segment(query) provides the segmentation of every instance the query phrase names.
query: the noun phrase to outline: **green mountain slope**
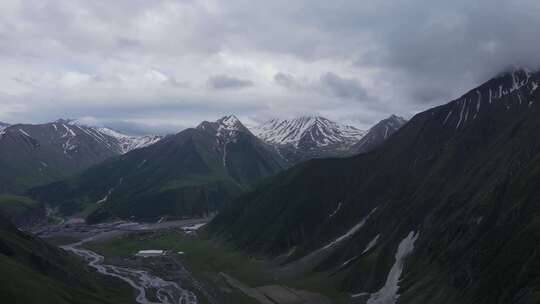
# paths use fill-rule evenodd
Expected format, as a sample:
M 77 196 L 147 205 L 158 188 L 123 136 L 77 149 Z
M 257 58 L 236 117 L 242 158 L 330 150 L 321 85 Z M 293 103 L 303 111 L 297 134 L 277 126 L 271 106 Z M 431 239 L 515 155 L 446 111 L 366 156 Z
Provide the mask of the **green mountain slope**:
M 391 303 L 399 294 L 399 303 L 538 303 L 540 299 L 540 274 L 538 264 L 540 177 L 540 106 L 540 73 L 517 71 L 497 77 L 450 103 L 418 114 L 375 151 L 347 159 L 332 159 L 311 161 L 286 171 L 228 205 L 207 228 L 212 232 L 251 252 L 273 256 L 286 254 L 281 275 L 294 277 L 313 271 L 322 272 L 328 276 L 329 283 L 353 294 L 359 303 Z
M 26 304 L 41 303 L 53 304 L 72 303 L 131 303 L 133 299 L 133 292 L 128 285 L 97 274 L 89 271 L 82 262 L 59 249 L 51 246 L 40 240 L 17 230 L 4 218 L 0 218 L 0 271 L 2 275 L 0 279 L 0 293 L 2 303 L 22 303 Z
M 234 117 L 226 117 L 216 122 L 204 122 L 197 128 L 185 130 L 175 135 L 167 137 L 152 146 L 136 150 L 93 167 L 72 179 L 33 189 L 30 194 L 48 204 L 59 206 L 62 213 L 71 214 L 90 209 L 99 209 L 90 218 L 95 220 L 113 215 L 125 218 L 133 216 L 137 218 L 154 219 L 167 215 L 181 217 L 207 214 L 216 210 L 223 202 L 236 196 L 259 180 L 283 169 L 280 157 L 254 136 Z
M 131 150 L 151 144 L 159 140 L 160 136 L 128 136 L 106 128 L 91 127 L 77 124 L 74 120 L 59 120 L 55 122 L 35 125 L 29 124 L 19 124 L 8 126 L 0 126 L 0 187 L 0 193 L 22 193 L 29 188 L 64 179 L 82 171 L 111 157 L 119 155 Z
M 0 133 L 0 187 L 0 192 L 21 192 L 31 187 L 59 180 L 81 171 L 110 157 L 120 154 L 120 148 L 112 144 L 115 139 L 109 136 L 101 134 L 94 129 L 68 124 L 65 120 L 57 122 L 37 125 L 21 124 L 9 126 Z
M 17 226 L 28 226 L 45 218 L 46 212 L 44 205 L 36 201 L 26 197 L 11 195 L 0 195 L 0 213 L 6 217 Z

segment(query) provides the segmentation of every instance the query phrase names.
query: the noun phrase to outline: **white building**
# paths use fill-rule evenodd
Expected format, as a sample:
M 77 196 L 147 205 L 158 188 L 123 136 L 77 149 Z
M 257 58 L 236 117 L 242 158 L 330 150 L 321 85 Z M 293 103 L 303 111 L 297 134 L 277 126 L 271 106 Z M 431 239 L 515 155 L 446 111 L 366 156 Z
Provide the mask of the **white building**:
M 164 250 L 140 250 L 136 255 L 136 256 L 141 257 L 157 257 L 162 256 L 166 253 L 165 252 Z

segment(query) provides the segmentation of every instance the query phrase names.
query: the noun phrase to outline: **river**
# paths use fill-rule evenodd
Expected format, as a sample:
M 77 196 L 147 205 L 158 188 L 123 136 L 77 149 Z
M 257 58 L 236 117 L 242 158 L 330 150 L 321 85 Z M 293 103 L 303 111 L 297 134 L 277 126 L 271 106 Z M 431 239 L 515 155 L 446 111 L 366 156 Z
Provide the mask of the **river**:
M 126 282 L 134 288 L 137 292 L 136 302 L 142 304 L 194 304 L 198 303 L 196 295 L 192 292 L 184 289 L 176 282 L 168 281 L 153 275 L 147 271 L 104 264 L 104 257 L 92 251 L 82 247 L 83 244 L 103 237 L 112 232 L 108 231 L 86 238 L 79 242 L 67 245 L 61 246 L 62 249 L 77 255 L 83 258 L 87 261 L 89 266 L 95 269 L 102 274 L 120 279 Z M 153 296 L 149 299 L 149 290 L 155 291 Z M 137 230 L 141 229 L 142 227 L 135 227 L 131 226 L 130 229 Z M 144 231 L 150 227 L 144 227 Z

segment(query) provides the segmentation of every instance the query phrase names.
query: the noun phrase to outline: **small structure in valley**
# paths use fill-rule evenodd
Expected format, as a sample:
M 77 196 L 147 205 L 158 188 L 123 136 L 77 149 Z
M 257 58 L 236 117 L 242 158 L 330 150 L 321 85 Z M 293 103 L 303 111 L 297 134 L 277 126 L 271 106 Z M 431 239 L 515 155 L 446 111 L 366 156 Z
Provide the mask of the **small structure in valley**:
M 166 253 L 165 252 L 164 250 L 141 250 L 135 255 L 138 257 L 157 257 L 162 256 Z

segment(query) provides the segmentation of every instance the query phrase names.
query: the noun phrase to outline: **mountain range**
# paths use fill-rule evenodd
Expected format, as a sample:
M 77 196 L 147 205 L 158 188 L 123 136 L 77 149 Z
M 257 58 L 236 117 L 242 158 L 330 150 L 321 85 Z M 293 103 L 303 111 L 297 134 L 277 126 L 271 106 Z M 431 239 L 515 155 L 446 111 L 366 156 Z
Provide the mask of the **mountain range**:
M 0 165 L 31 180 L 16 180 L 9 174 L 0 175 L 4 189 L 22 182 L 22 189 L 52 180 L 56 182 L 31 188 L 27 193 L 36 200 L 13 196 L 0 196 L 0 212 L 25 223 L 24 214 L 38 216 L 46 211 L 43 203 L 63 216 L 87 218 L 91 222 L 120 218 L 153 221 L 166 217 L 177 218 L 203 216 L 220 211 L 205 229 L 214 240 L 224 242 L 253 256 L 271 258 L 277 266 L 272 277 L 289 281 L 316 276 L 334 288 L 349 294 L 351 303 L 385 304 L 392 303 L 417 304 L 500 303 L 531 304 L 540 302 L 540 281 L 538 243 L 540 239 L 540 156 L 540 72 L 514 70 L 500 75 L 448 103 L 417 114 L 409 122 L 394 115 L 378 123 L 367 132 L 335 123 L 321 117 L 304 117 L 293 120 L 274 120 L 248 129 L 234 116 L 227 116 L 163 138 L 133 139 L 113 132 L 64 121 L 41 125 L 10 125 L 0 131 Z M 60 252 L 15 229 L 5 219 L 0 219 L 0 262 L 3 272 L 13 276 L 15 286 L 41 281 L 57 294 L 74 287 L 68 298 L 86 294 L 92 284 L 97 289 L 96 302 L 111 291 Z M 76 270 L 75 288 L 65 274 L 67 268 Z M 1 284 L 9 299 L 16 297 L 8 284 Z M 28 169 L 38 164 L 45 178 Z M 31 280 L 20 280 L 18 273 L 25 273 Z
M 59 180 L 70 176 L 114 156 L 120 155 L 134 149 L 155 143 L 161 138 L 157 136 L 146 136 L 138 137 L 125 135 L 107 128 L 98 128 L 81 125 L 71 120 L 62 119 L 51 123 L 34 125 L 26 124 L 5 125 L 0 132 L 0 165 L 2 169 L 0 173 L 0 192 L 21 192 L 31 187 Z
M 501 75 L 468 92 L 458 99 L 418 114 L 376 149 L 351 158 L 311 160 L 282 172 L 226 206 L 207 228 L 213 235 L 253 254 L 279 258 L 283 262 L 276 276 L 295 278 L 312 272 L 327 277 L 327 283 L 350 293 L 353 302 L 360 303 L 433 303 L 538 303 L 540 299 L 540 274 L 538 264 L 540 177 L 540 89 L 540 73 L 518 70 Z
M 158 142 L 163 136 L 152 135 L 142 136 L 130 136 L 106 127 L 98 127 L 86 125 L 76 120 L 61 119 L 55 122 L 35 125 L 27 124 L 0 124 L 0 162 L 4 169 L 0 174 L 0 193 L 23 193 L 27 189 L 68 178 L 108 159 Z M 306 117 L 288 120 L 274 119 L 248 129 L 242 125 L 242 133 L 251 132 L 257 136 L 281 158 L 281 163 L 286 167 L 314 158 L 335 157 L 344 157 L 367 151 L 369 147 L 375 147 L 404 123 L 403 119 L 393 116 L 384 120 L 368 131 L 362 131 L 354 127 L 340 124 L 319 116 Z M 202 123 L 200 128 L 210 123 Z
M 260 133 L 258 138 L 234 116 L 226 116 L 214 122 L 205 121 L 195 128 L 188 129 L 167 137 L 155 144 L 100 163 L 67 180 L 31 189 L 29 195 L 48 205 L 59 207 L 62 214 L 87 217 L 91 220 L 100 220 L 112 217 L 154 219 L 166 216 L 177 217 L 198 216 L 218 211 L 222 204 L 248 190 L 258 182 L 291 166 L 291 158 L 284 155 L 287 150 L 288 156 L 295 155 L 295 161 L 321 157 L 328 155 L 344 157 L 350 154 L 350 149 L 363 132 L 351 127 L 343 127 L 322 117 L 302 118 L 292 125 L 285 121 L 271 129 L 268 124 L 263 128 L 269 134 L 283 133 L 285 129 L 295 134 L 295 139 L 282 137 L 278 140 Z M 378 138 L 377 127 L 366 133 L 372 138 Z M 387 126 L 397 118 L 392 118 L 378 124 Z M 381 142 L 383 138 L 373 141 L 374 145 Z
M 113 216 L 125 218 L 133 217 L 147 219 L 156 219 L 163 216 L 184 217 L 198 216 L 215 212 L 221 204 L 253 186 L 257 181 L 281 171 L 286 165 L 279 155 L 269 146 L 256 137 L 234 116 L 227 116 L 215 122 L 203 122 L 197 127 L 184 130 L 174 135 L 169 136 L 150 146 L 135 150 L 92 167 L 71 179 L 32 189 L 30 195 L 49 205 L 59 207 L 62 214 L 81 214 L 95 220 Z

